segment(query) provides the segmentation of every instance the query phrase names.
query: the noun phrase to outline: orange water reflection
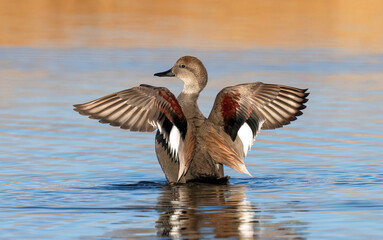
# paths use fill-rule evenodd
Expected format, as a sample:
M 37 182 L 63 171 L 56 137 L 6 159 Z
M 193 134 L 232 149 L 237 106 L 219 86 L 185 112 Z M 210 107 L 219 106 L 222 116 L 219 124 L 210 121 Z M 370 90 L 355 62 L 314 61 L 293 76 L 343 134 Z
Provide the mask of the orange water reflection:
M 325 1 L 271 1 L 255 0 L 233 1 L 229 0 L 195 1 L 182 0 L 178 1 L 165 0 L 161 1 L 149 0 L 143 1 L 95 0 L 30 0 L 26 1 L 16 0 L 1 0 L 0 5 L 0 44 L 14 46 L 51 47 L 91 46 L 136 47 L 187 47 L 203 49 L 217 48 L 232 49 L 270 46 L 299 48 L 304 47 L 324 47 L 345 48 L 349 50 L 377 52 L 383 52 L 383 13 L 383 1 L 376 0 L 368 1 L 331 0 Z

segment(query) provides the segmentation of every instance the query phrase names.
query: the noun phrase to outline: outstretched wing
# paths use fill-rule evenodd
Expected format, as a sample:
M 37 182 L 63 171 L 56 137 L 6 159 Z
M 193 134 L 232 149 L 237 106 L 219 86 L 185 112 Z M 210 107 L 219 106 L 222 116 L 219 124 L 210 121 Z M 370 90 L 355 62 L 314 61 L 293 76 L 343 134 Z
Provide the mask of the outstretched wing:
M 114 93 L 87 103 L 74 105 L 76 111 L 83 115 L 87 115 L 93 119 L 98 119 L 100 123 L 108 123 L 113 126 L 118 126 L 123 129 L 127 129 L 132 131 L 145 132 L 151 132 L 158 128 L 160 132 L 163 136 L 169 148 L 169 151 L 174 158 L 178 159 L 179 148 L 183 143 L 185 139 L 187 130 L 187 121 L 181 108 L 175 96 L 166 88 L 147 85 L 140 85 L 140 86 Z M 180 164 L 183 164 L 184 159 L 180 159 Z
M 237 148 L 238 152 L 241 150 L 245 156 L 253 143 L 257 134 L 260 129 L 273 129 L 282 127 L 295 120 L 297 116 L 302 115 L 301 110 L 307 107 L 303 104 L 308 101 L 307 97 L 310 93 L 306 93 L 307 89 L 301 89 L 287 86 L 257 82 L 238 85 L 224 88 L 217 96 L 212 110 L 208 118 L 215 124 L 223 127 L 225 132 L 229 135 L 232 141 L 236 141 L 237 135 L 242 143 L 243 150 Z

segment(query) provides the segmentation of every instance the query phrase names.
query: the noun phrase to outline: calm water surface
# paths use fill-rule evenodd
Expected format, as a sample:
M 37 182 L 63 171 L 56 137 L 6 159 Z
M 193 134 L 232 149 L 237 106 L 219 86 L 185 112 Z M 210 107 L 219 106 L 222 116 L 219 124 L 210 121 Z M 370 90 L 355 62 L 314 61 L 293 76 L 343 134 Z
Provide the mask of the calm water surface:
M 19 46 L 2 46 L 0 50 L 0 239 L 200 239 L 377 239 L 383 235 L 383 66 L 383 54 L 366 51 L 355 52 L 340 48 L 256 46 L 242 50 L 157 47 L 61 46 L 42 48 L 26 44 Z M 175 79 L 153 77 L 153 73 L 170 68 L 176 59 L 187 54 L 198 56 L 205 64 L 209 73 L 209 83 L 198 102 L 204 114 L 208 115 L 216 95 L 223 87 L 240 83 L 260 81 L 290 85 L 302 88 L 310 88 L 310 99 L 302 117 L 285 128 L 272 131 L 262 131 L 245 161 L 254 178 L 239 174 L 228 168 L 225 173 L 232 177 L 227 185 L 196 184 L 168 186 L 156 159 L 154 151 L 154 134 L 128 132 L 87 119 L 72 110 L 72 105 L 84 102 L 143 83 L 168 87 L 175 93 L 181 92 L 182 84 Z M 87 29 L 90 35 L 95 29 Z

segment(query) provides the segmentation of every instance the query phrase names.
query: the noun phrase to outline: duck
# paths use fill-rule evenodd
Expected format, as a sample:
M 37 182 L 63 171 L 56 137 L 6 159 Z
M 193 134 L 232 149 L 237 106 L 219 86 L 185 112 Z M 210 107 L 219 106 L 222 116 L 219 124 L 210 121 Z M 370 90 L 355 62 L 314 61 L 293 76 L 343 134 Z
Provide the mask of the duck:
M 197 101 L 200 94 L 207 84 L 208 80 L 208 74 L 206 68 L 198 58 L 191 56 L 183 56 L 177 60 L 173 67 L 166 71 L 155 73 L 156 77 L 175 77 L 184 82 L 183 89 L 177 98 L 167 87 L 160 87 L 144 84 L 114 93 L 86 103 L 74 105 L 74 110 L 81 114 L 105 124 L 136 132 L 156 132 L 155 139 L 155 150 L 158 161 L 169 184 L 193 182 L 216 182 L 227 181 L 230 177 L 224 175 L 224 165 L 231 168 L 240 173 L 251 175 L 247 169 L 244 160 L 260 131 L 279 128 L 289 124 L 302 114 L 302 110 L 306 108 L 308 90 L 289 86 L 259 82 L 245 83 L 223 88 L 217 95 L 209 116 L 205 117 L 199 108 Z

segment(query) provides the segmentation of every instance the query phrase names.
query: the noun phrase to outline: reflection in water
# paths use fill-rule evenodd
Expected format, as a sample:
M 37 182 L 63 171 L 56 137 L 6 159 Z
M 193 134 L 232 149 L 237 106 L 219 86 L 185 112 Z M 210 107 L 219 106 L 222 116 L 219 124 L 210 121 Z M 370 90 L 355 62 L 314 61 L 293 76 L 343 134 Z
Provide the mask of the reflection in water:
M 297 239 L 302 238 L 295 228 L 284 226 L 292 223 L 290 222 L 283 222 L 268 224 L 263 220 L 271 217 L 263 215 L 261 210 L 249 201 L 245 195 L 246 187 L 242 186 L 195 184 L 170 187 L 165 187 L 161 195 L 158 200 L 158 207 L 160 215 L 156 226 L 158 230 L 157 235 L 163 237 L 167 237 L 171 239 L 198 239 L 211 235 L 215 238 L 236 238 L 243 239 L 285 237 L 288 239 Z M 294 221 L 294 225 L 302 225 Z

